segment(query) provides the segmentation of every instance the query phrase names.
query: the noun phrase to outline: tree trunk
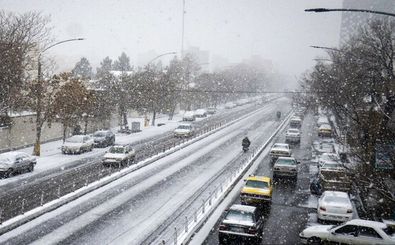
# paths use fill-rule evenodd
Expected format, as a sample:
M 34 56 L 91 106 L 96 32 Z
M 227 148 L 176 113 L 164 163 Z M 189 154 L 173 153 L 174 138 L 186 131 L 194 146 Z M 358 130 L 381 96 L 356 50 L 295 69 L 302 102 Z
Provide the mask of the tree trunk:
M 66 136 L 67 126 L 65 125 L 63 125 L 63 142 L 65 142 Z
M 85 117 L 84 124 L 84 135 L 88 134 L 87 133 L 88 121 L 88 117 Z
M 153 110 L 153 115 L 152 122 L 152 126 L 155 126 L 156 112 L 156 110 Z

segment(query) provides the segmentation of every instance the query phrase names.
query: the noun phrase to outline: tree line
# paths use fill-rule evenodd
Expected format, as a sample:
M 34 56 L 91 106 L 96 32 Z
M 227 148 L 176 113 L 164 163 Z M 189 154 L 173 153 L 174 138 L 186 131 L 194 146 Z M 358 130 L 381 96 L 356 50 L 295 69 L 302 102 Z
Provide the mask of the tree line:
M 191 54 L 186 54 L 182 57 L 174 56 L 167 66 L 160 62 L 150 63 L 143 67 L 133 67 L 127 54 L 123 52 L 115 61 L 108 57 L 104 58 L 94 73 L 88 58 L 82 57 L 71 71 L 58 74 L 53 73 L 53 60 L 43 59 L 43 77 L 38 79 L 37 70 L 37 58 L 45 48 L 53 43 L 48 18 L 34 12 L 23 14 L 7 13 L 0 10 L 0 54 L 2 58 L 0 65 L 0 126 L 13 126 L 8 113 L 12 111 L 26 110 L 36 113 L 36 141 L 34 151 L 34 155 L 40 155 L 41 132 L 44 124 L 56 121 L 63 123 L 63 138 L 65 138 L 67 130 L 83 122 L 85 134 L 89 119 L 94 118 L 103 121 L 109 118 L 115 110 L 121 118 L 120 126 L 125 128 L 128 124 L 127 119 L 128 111 L 134 110 L 144 114 L 151 114 L 153 126 L 157 113 L 167 113 L 171 119 L 177 108 L 190 110 L 202 107 L 214 106 L 232 100 L 249 96 L 251 91 L 258 93 L 264 90 L 267 85 L 267 77 L 263 68 L 242 63 L 218 72 L 202 72 L 197 58 Z

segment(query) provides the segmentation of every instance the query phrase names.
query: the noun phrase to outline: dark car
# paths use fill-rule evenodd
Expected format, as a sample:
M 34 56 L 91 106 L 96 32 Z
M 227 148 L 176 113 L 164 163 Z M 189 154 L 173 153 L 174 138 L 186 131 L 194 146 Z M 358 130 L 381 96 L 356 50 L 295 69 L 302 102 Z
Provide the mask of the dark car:
M 101 131 L 97 131 L 93 134 L 94 142 L 94 146 L 97 147 L 105 147 L 109 146 L 114 145 L 115 141 L 115 134 L 110 131 L 111 130 L 99 130 Z
M 35 157 L 23 152 L 9 152 L 1 154 L 0 155 L 0 176 L 3 177 L 10 177 L 16 173 L 20 173 L 24 171 L 32 172 L 37 162 Z
M 243 241 L 248 243 L 246 244 L 260 243 L 262 238 L 263 224 L 263 216 L 259 214 L 257 207 L 244 205 L 239 205 L 235 204 L 230 207 L 221 223 L 219 227 L 219 244 L 227 244 L 233 241 Z

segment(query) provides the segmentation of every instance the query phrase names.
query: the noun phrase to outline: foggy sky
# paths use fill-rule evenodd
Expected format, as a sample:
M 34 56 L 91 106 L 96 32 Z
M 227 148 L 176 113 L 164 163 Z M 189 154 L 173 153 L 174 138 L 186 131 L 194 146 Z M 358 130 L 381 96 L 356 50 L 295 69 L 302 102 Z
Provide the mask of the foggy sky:
M 185 47 L 198 46 L 202 49 L 209 50 L 212 55 L 220 55 L 232 62 L 237 62 L 256 54 L 273 61 L 277 70 L 292 76 L 298 76 L 314 64 L 313 58 L 325 52 L 309 48 L 310 45 L 337 46 L 339 41 L 340 13 L 306 13 L 303 9 L 317 7 L 326 7 L 330 8 L 341 7 L 342 0 L 199 0 L 186 0 L 185 31 Z M 28 11 L 39 11 L 46 15 L 50 15 L 55 39 L 60 40 L 78 37 L 83 37 L 87 40 L 60 45 L 52 49 L 46 54 L 55 58 L 60 70 L 71 69 L 82 56 L 87 57 L 93 66 L 97 66 L 106 55 L 114 59 L 124 51 L 130 56 L 132 64 L 136 62 L 139 53 L 155 50 L 159 54 L 171 51 L 181 51 L 182 0 L 0 0 L 0 8 L 9 11 L 23 12 Z

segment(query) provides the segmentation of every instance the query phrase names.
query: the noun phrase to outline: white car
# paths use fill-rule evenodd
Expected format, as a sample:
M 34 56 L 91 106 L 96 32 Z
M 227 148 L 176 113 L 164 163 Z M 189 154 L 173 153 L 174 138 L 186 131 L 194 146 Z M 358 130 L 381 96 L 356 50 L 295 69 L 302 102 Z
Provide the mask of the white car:
M 289 144 L 283 143 L 275 143 L 272 147 L 270 151 L 271 161 L 274 162 L 279 157 L 290 157 L 292 153 L 291 148 L 290 150 Z
M 297 116 L 293 116 L 290 120 L 290 123 L 289 124 L 291 128 L 300 128 L 302 124 L 302 120 L 301 118 Z
M 225 104 L 225 109 L 230 109 L 235 107 L 236 106 L 233 102 L 229 102 Z
M 329 225 L 317 225 L 311 226 L 303 230 L 299 235 L 300 239 L 303 244 L 320 244 L 321 242 L 325 242 L 339 244 L 364 244 L 368 245 L 373 244 L 381 244 L 386 245 L 395 244 L 395 229 L 392 227 L 380 222 L 358 219 L 354 219 L 339 226 Z
M 285 140 L 286 142 L 295 143 L 300 143 L 301 135 L 300 130 L 295 128 L 291 128 L 287 130 L 285 136 Z
M 177 137 L 188 137 L 193 135 L 194 133 L 194 128 L 191 124 L 183 123 L 181 124 L 179 124 L 177 128 L 174 131 L 174 135 Z
M 329 124 L 329 121 L 327 117 L 325 116 L 320 116 L 317 121 L 317 126 L 319 127 L 324 124 Z
M 65 154 L 73 154 L 87 152 L 92 150 L 94 146 L 94 139 L 91 137 L 87 135 L 75 135 L 71 137 L 67 139 L 66 139 L 61 148 L 62 153 Z
M 341 164 L 338 155 L 335 153 L 323 153 L 319 156 L 318 163 L 320 168 L 326 165 L 329 167 Z
M 344 192 L 336 191 L 325 191 L 321 196 L 318 201 L 317 211 L 318 215 L 318 220 L 320 221 L 324 220 L 331 221 L 343 222 L 351 220 L 353 216 L 353 207 L 350 199 L 348 193 Z
M 195 121 L 195 115 L 194 111 L 186 111 L 183 116 L 183 121 Z
M 204 109 L 197 109 L 195 112 L 195 117 L 200 118 L 208 117 L 207 116 L 207 111 Z
M 295 158 L 291 157 L 279 157 L 275 163 L 273 167 L 273 178 L 280 177 L 278 176 L 286 177 L 297 178 L 297 164 L 299 163 Z
M 116 166 L 129 164 L 134 161 L 135 157 L 135 151 L 131 146 L 127 145 L 116 145 L 111 147 L 107 153 L 103 156 L 103 165 L 107 166 L 114 165 L 118 165 Z

